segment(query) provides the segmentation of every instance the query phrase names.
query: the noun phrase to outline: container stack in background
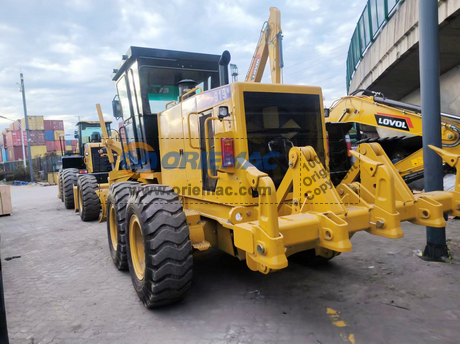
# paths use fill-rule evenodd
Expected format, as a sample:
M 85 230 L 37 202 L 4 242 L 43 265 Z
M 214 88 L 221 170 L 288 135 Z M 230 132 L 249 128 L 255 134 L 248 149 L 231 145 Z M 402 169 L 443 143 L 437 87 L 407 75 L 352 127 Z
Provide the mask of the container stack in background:
M 46 148 L 48 153 L 54 152 L 58 155 L 62 155 L 62 151 L 65 150 L 64 144 L 65 140 L 64 124 L 62 120 L 44 120 L 45 130 L 45 136 Z M 62 149 L 61 148 L 61 141 L 63 142 Z
M 45 120 L 43 116 L 28 116 L 29 128 L 29 134 L 30 142 L 27 141 L 27 136 L 25 128 L 25 123 L 24 119 L 12 123 L 8 129 L 4 129 L 0 135 L 0 147 L 1 151 L 0 160 L 2 162 L 24 160 L 22 148 L 21 128 L 18 122 L 23 126 L 24 132 L 24 140 L 26 155 L 26 159 L 28 153 L 27 149 L 28 142 L 30 144 L 32 158 L 43 156 L 47 153 L 55 153 L 62 156 L 62 150 L 76 152 L 76 140 L 71 140 L 67 143 L 65 139 L 64 122 L 61 120 Z M 61 151 L 60 137 L 63 144 Z

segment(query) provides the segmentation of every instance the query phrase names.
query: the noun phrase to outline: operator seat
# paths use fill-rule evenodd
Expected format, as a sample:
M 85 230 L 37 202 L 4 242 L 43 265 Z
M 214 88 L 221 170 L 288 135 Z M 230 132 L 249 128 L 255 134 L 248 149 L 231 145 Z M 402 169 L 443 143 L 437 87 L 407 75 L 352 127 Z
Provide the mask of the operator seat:
M 93 132 L 91 135 L 91 142 L 93 143 L 97 143 L 101 142 L 101 134 L 98 132 Z

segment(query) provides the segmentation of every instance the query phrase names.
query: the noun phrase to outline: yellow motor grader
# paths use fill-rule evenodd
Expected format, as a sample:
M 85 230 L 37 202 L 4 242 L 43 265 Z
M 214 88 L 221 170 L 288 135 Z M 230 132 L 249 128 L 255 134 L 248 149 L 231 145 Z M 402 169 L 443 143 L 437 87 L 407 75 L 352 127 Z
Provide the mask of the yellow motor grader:
M 75 137 L 78 143 L 77 148 L 77 155 L 65 156 L 62 157 L 62 167 L 59 173 L 59 192 L 58 196 L 62 201 L 67 209 L 75 209 L 75 211 L 79 211 L 81 219 L 85 221 L 97 220 L 99 216 L 101 208 L 100 201 L 95 191 L 101 188 L 108 187 L 108 174 L 112 169 L 112 165 L 107 158 L 106 149 L 101 143 L 102 131 L 107 135 L 110 130 L 111 121 L 105 122 L 102 118 L 102 122 L 98 121 L 79 121 L 75 133 Z
M 107 219 L 108 244 L 114 264 L 120 270 L 129 269 L 135 290 L 146 307 L 151 308 L 173 303 L 183 298 L 192 283 L 193 253 L 216 247 L 245 262 L 251 270 L 266 274 L 288 267 L 288 257 L 295 254 L 327 260 L 352 249 L 351 239 L 358 230 L 393 239 L 402 237 L 401 221 L 407 221 L 424 226 L 445 227 L 444 213 L 460 216 L 460 181 L 457 176 L 456 191 L 412 194 L 379 144 L 361 144 L 353 154 L 357 159 L 342 182 L 335 186 L 330 180 L 327 142 L 321 89 L 317 87 L 242 82 L 228 84 L 229 52 L 221 56 L 155 49 L 131 47 L 113 76 L 119 97 L 114 106 L 116 117 L 122 119 L 124 124 L 120 131 L 121 141 L 113 141 L 103 129 L 102 143 L 107 149 L 107 155 L 114 168 L 109 174 L 109 188 L 97 190 L 103 209 L 101 219 Z M 452 167 L 459 168 L 459 156 L 433 147 Z

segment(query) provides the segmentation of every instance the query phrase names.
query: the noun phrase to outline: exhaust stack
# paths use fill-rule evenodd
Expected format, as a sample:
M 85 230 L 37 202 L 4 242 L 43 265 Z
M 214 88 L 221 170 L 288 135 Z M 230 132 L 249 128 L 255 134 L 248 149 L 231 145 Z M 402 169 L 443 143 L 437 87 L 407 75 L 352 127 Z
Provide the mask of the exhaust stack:
M 229 77 L 228 66 L 230 62 L 231 58 L 231 57 L 230 53 L 226 50 L 222 53 L 222 55 L 219 61 L 219 78 L 220 86 L 224 85 L 229 84 Z

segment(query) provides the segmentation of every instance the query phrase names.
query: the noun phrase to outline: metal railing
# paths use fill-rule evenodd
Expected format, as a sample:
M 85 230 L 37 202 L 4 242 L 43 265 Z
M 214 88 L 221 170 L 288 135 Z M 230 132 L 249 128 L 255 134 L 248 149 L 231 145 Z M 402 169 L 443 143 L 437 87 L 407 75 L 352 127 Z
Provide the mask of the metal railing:
M 358 21 L 358 23 L 352 36 L 347 58 L 347 69 L 346 82 L 347 92 L 348 92 L 352 77 L 364 55 L 366 51 L 373 43 L 385 25 L 398 8 L 398 4 L 403 2 L 405 0 L 368 0 L 366 5 Z

